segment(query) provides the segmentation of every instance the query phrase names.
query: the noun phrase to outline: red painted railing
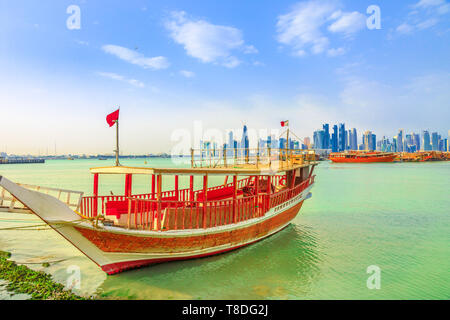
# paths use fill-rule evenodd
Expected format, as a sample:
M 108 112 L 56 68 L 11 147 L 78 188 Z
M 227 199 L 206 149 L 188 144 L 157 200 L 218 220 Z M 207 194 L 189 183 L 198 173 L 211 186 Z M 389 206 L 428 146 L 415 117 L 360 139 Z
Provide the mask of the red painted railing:
M 189 189 L 179 190 L 178 200 L 171 200 L 176 195 L 175 191 L 162 192 L 161 200 L 154 199 L 152 194 L 133 195 L 132 197 L 118 196 L 97 196 L 99 210 L 104 216 L 106 212 L 106 204 L 111 201 L 128 201 L 127 212 L 120 213 L 121 225 L 131 228 L 162 231 L 175 230 L 210 228 L 236 223 L 263 216 L 272 208 L 281 204 L 298 195 L 309 186 L 314 183 L 314 175 L 294 188 L 281 190 L 270 195 L 264 190 L 259 190 L 259 194 L 240 198 L 223 200 L 195 201 L 186 200 L 189 196 Z M 84 197 L 81 204 L 81 213 L 88 217 L 95 217 L 94 206 L 95 197 Z M 275 185 L 283 186 L 282 180 L 284 176 L 276 176 L 272 179 Z M 249 185 L 251 178 L 239 180 L 239 188 Z M 208 191 L 223 188 L 223 186 L 209 188 Z M 231 182 L 225 186 L 232 186 Z M 199 189 L 196 193 L 203 191 Z

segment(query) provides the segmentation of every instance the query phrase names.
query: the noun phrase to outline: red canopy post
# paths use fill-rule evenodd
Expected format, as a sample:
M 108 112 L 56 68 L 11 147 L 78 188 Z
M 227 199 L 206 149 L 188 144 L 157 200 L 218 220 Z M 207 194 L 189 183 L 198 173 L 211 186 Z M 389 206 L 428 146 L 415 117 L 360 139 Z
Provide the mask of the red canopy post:
M 157 202 L 158 200 L 157 209 L 157 229 L 158 231 L 161 230 L 161 197 L 162 187 L 161 189 L 162 183 L 162 176 L 160 173 L 157 177 Z
M 208 176 L 206 173 L 203 178 L 203 191 L 204 195 L 203 200 L 203 228 L 206 228 L 206 224 L 207 206 L 207 194 L 208 180 Z
M 179 176 L 177 175 L 175 175 L 175 195 L 178 202 L 179 199 Z
M 232 213 L 233 211 L 233 222 L 236 223 L 237 221 L 236 207 L 237 193 L 237 177 L 235 174 L 233 177 L 233 208 Z
M 258 198 L 259 191 L 259 176 L 255 176 L 255 206 L 256 216 L 258 216 L 259 208 L 259 196 Z
M 126 174 L 125 181 L 125 195 L 126 197 L 130 197 L 132 192 L 132 174 Z
M 95 172 L 94 176 L 93 193 L 94 197 L 93 210 L 93 216 L 97 216 L 98 212 L 98 192 L 99 174 Z
M 194 189 L 193 191 L 194 185 L 194 176 L 191 175 L 190 178 L 189 196 L 189 199 L 191 202 L 194 201 Z
M 155 188 L 156 190 L 155 181 L 155 176 L 156 175 L 152 174 L 152 178 L 151 193 L 151 199 L 153 199 L 154 201 L 155 197 Z
M 272 190 L 272 176 L 268 176 L 267 183 L 267 201 L 266 205 L 267 209 L 265 210 L 269 211 L 270 209 L 270 201 Z

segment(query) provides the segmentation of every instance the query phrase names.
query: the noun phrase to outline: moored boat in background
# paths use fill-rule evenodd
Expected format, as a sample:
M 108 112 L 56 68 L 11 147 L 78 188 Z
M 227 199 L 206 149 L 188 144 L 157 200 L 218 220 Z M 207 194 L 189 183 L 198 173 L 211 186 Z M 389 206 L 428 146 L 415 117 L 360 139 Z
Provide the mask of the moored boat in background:
M 382 152 L 370 151 L 372 152 L 358 151 L 347 151 L 345 152 L 335 153 L 331 153 L 329 157 L 330 160 L 336 163 L 367 163 L 388 162 L 393 162 L 396 157 L 395 153 Z

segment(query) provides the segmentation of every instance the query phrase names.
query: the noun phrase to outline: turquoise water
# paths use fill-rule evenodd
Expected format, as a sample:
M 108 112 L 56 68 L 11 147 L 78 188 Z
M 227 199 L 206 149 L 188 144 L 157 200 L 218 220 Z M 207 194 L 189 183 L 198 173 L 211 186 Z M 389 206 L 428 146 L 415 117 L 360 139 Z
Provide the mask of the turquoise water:
M 196 260 L 168 263 L 111 276 L 107 276 L 94 264 L 53 231 L 0 231 L 0 249 L 12 252 L 12 259 L 36 269 L 51 273 L 56 280 L 64 284 L 69 276 L 68 266 L 78 266 L 81 271 L 81 288 L 74 291 L 86 295 L 96 293 L 108 298 L 141 299 L 450 299 L 450 162 L 421 163 L 359 164 L 334 164 L 323 162 L 316 169 L 317 176 L 312 198 L 307 201 L 290 227 L 270 238 L 251 246 L 227 254 Z M 87 160 L 54 160 L 44 164 L 0 166 L 0 174 L 14 181 L 85 191 L 89 195 L 92 189 L 92 178 L 88 171 L 89 167 L 109 165 L 109 161 Z M 0 217 L 0 228 L 37 223 L 34 216 L 3 213 Z M 381 289 L 369 290 L 366 284 L 369 275 L 365 270 L 373 264 L 381 269 Z M 109 185 L 100 192 L 122 192 L 123 181 L 105 178 L 100 181 Z M 149 177 L 140 177 L 134 181 L 134 192 L 149 192 Z M 148 159 L 148 166 L 173 166 L 168 159 Z M 144 159 L 122 160 L 125 165 L 144 165 Z M 40 263 L 53 260 L 50 267 L 44 269 Z M 223 183 L 223 178 L 217 178 L 210 183 Z M 166 181 L 168 189 L 173 181 Z

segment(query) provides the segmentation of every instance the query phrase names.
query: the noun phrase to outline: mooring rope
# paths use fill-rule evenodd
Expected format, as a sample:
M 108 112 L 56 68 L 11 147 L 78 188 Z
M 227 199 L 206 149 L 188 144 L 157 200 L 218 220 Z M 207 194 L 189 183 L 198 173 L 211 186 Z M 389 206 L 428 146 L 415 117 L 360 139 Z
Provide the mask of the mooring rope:
M 25 230 L 29 229 L 29 231 L 38 231 L 54 229 L 58 229 L 63 227 L 66 225 L 76 225 L 81 223 L 85 221 L 91 221 L 87 219 L 78 219 L 80 220 L 76 220 L 68 222 L 63 222 L 55 223 L 55 226 L 51 227 L 50 225 L 44 223 L 42 224 L 22 226 L 4 228 L 0 228 L 0 231 L 19 230 Z M 40 227 L 48 227 L 46 228 L 38 229 L 34 229 Z

